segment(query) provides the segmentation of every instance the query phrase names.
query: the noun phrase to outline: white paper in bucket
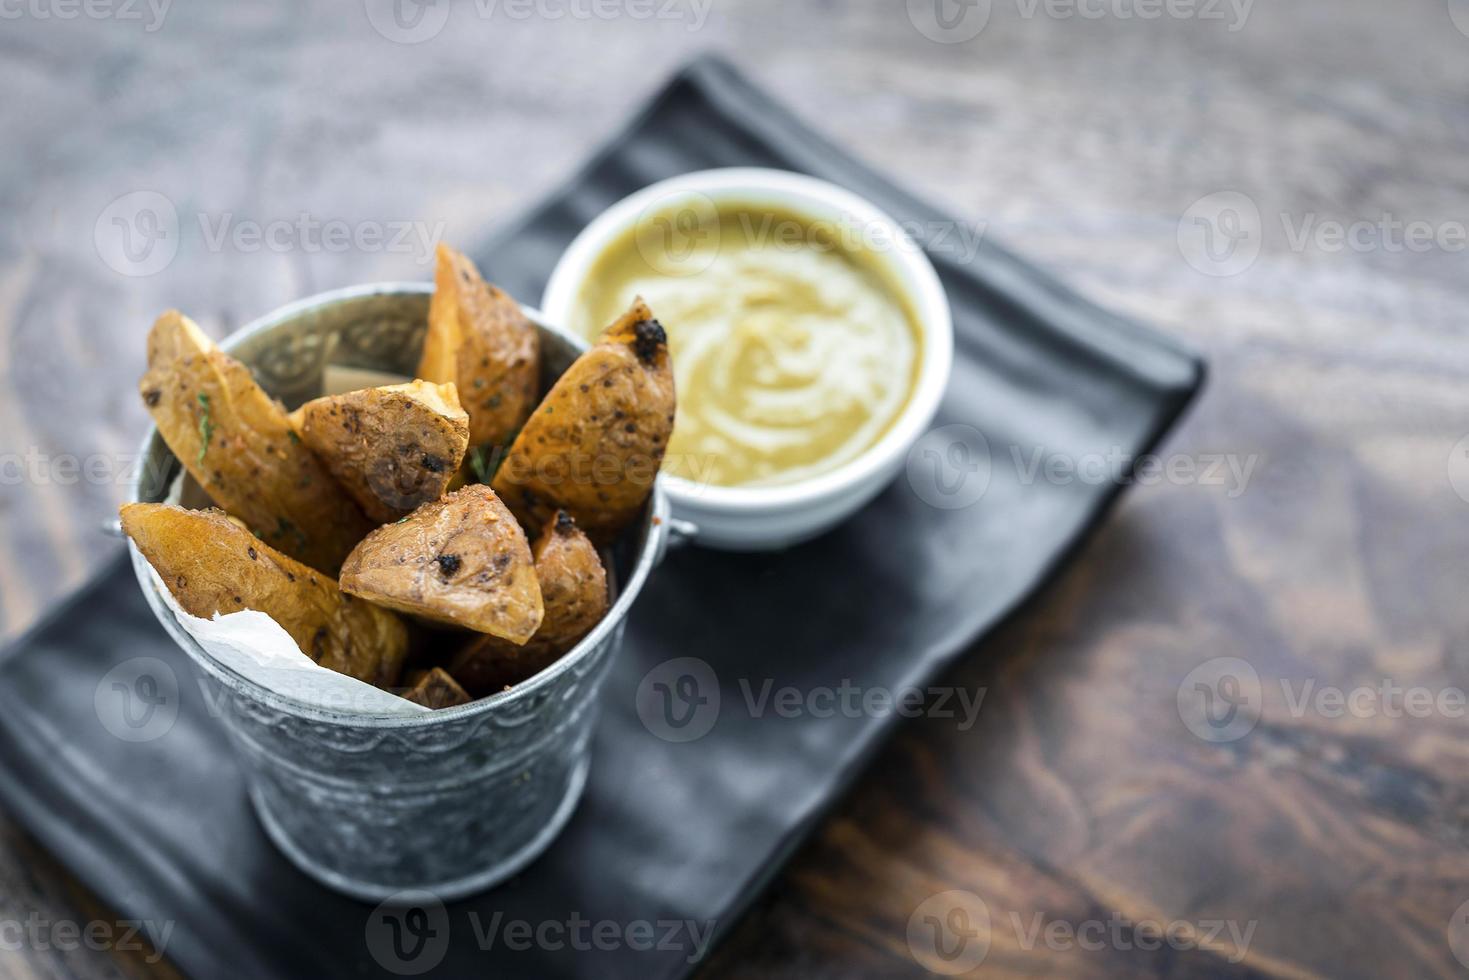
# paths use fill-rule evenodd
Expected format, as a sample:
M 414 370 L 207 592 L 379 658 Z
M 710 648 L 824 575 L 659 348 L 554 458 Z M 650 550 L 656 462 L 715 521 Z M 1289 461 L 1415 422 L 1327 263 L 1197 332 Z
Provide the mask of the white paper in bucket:
M 210 657 L 274 693 L 323 709 L 345 713 L 415 716 L 432 710 L 356 679 L 318 665 L 307 656 L 279 623 L 262 611 L 250 610 L 214 615 L 213 620 L 196 617 L 183 610 L 155 568 L 147 562 L 154 587 L 184 629 Z M 195 483 L 181 474 L 171 487 L 166 502 L 189 506 L 202 499 L 198 506 L 211 506 Z M 146 562 L 131 541 L 129 547 Z
M 192 616 L 181 608 L 151 563 L 148 568 L 155 588 L 186 631 L 215 660 L 275 693 L 327 710 L 349 713 L 416 715 L 432 710 L 348 676 L 320 666 L 303 653 L 282 626 L 262 611 L 250 610 L 216 615 L 212 620 Z

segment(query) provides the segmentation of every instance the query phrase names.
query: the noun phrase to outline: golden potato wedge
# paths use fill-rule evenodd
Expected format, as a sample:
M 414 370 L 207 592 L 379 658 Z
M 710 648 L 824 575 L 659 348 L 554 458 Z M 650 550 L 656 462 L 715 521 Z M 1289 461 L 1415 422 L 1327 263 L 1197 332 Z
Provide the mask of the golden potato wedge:
M 542 599 L 525 533 L 489 487 L 474 484 L 421 507 L 397 523 L 385 525 L 366 537 L 345 561 L 340 578 L 342 590 L 396 610 L 498 636 L 520 645 L 533 635 L 544 617 Z
M 609 603 L 607 573 L 595 546 L 566 511 L 558 511 L 543 529 L 532 550 L 537 578 L 541 586 L 545 613 L 540 627 L 528 645 L 549 649 L 559 656 L 583 638 L 606 614 Z
M 635 517 L 651 491 L 673 428 L 676 400 L 673 373 L 664 330 L 640 297 L 626 314 L 606 329 L 596 344 L 568 368 L 522 428 L 491 484 L 526 527 L 541 526 L 559 509 L 566 509 L 594 542 L 606 544 Z
M 248 609 L 264 612 L 281 625 L 307 656 L 322 666 L 384 688 L 397 685 L 406 654 L 409 639 L 405 624 L 393 613 L 343 594 L 331 579 L 267 545 L 219 509 L 196 511 L 165 504 L 131 503 L 121 507 L 122 528 L 157 571 L 185 612 L 201 618 Z
M 443 243 L 438 244 L 435 285 L 418 376 L 431 382 L 456 383 L 462 404 L 468 412 L 471 446 L 500 445 L 507 443 L 531 413 L 538 391 L 540 349 L 538 332 L 515 300 L 494 286 L 485 282 L 470 259 Z
M 543 623 L 532 638 L 521 647 L 492 636 L 478 638 L 453 657 L 449 672 L 470 690 L 483 696 L 528 678 L 556 660 L 590 632 L 607 612 L 609 601 L 606 572 L 596 548 L 565 511 L 558 511 L 542 531 L 532 550 L 544 605 Z
M 462 462 L 468 444 L 469 424 L 453 383 L 438 384 L 418 380 L 408 383 L 366 389 L 311 400 L 290 416 L 301 437 L 370 518 L 380 524 L 394 521 L 444 494 Z
M 438 709 L 452 707 L 468 703 L 473 700 L 470 696 L 449 673 L 437 666 L 429 670 L 414 672 L 407 679 L 410 685 L 409 689 L 402 694 L 405 699 L 429 708 Z
M 316 569 L 335 574 L 345 556 L 373 526 L 317 458 L 299 440 L 282 406 L 261 389 L 245 366 L 216 347 L 197 325 L 177 311 L 168 311 L 155 322 L 148 339 L 148 368 L 140 383 L 141 395 L 166 444 L 215 503 L 240 519 L 265 542 Z

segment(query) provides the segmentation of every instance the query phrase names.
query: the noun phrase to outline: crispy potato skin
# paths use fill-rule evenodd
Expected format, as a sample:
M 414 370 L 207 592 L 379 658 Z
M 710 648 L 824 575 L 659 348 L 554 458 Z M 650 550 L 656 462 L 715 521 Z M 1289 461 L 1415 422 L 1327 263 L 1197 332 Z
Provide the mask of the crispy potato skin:
M 673 373 L 665 333 L 640 297 L 559 379 L 520 432 L 491 484 L 526 527 L 540 526 L 563 508 L 597 544 L 606 544 L 637 515 L 651 491 L 674 425 L 676 398 Z
M 521 527 L 488 486 L 472 485 L 421 507 L 400 522 L 380 527 L 360 543 L 343 565 L 340 580 L 342 590 L 390 608 L 504 638 L 519 645 L 529 639 L 542 624 L 543 606 L 530 549 Z
M 453 658 L 449 670 L 466 688 L 484 696 L 528 678 L 555 661 L 591 631 L 607 612 L 609 601 L 606 571 L 595 547 L 564 510 L 550 519 L 534 546 L 535 569 L 542 593 L 545 614 L 539 631 L 522 647 L 491 636 L 477 639 Z
M 342 594 L 333 580 L 270 547 L 219 510 L 193 511 L 172 505 L 135 503 L 121 507 L 122 528 L 160 575 L 184 610 L 199 618 L 251 609 L 266 613 L 286 630 L 302 651 L 319 665 L 384 688 L 397 685 L 408 647 L 407 626 L 393 613 Z
M 436 255 L 435 290 L 430 305 L 429 322 L 417 375 L 438 383 L 455 382 L 469 418 L 471 446 L 504 445 L 531 414 L 538 391 L 540 349 L 538 331 L 510 296 L 484 281 L 471 259 L 440 242 Z
M 321 459 L 341 486 L 349 492 L 369 518 L 379 524 L 397 520 L 423 504 L 443 496 L 461 464 L 468 445 L 469 425 L 452 383 L 440 385 L 418 380 L 409 383 L 361 390 L 309 401 L 292 416 L 303 441 Z
M 402 694 L 405 699 L 432 709 L 441 709 L 465 704 L 473 700 L 470 696 L 451 675 L 441 668 L 435 667 L 408 677 L 412 687 Z
M 298 439 L 283 408 L 260 388 L 246 366 L 219 350 L 195 324 L 177 311 L 168 311 L 155 322 L 148 339 L 148 369 L 140 383 L 140 393 L 166 444 L 216 504 L 243 520 L 263 541 L 319 570 L 334 574 L 347 554 L 372 526 L 354 501 L 340 487 L 317 458 Z

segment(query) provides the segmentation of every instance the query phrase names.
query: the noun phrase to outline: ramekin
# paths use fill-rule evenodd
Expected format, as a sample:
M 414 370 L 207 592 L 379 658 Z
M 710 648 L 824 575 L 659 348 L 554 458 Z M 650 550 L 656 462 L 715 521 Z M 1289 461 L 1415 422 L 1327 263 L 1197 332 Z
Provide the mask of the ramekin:
M 662 478 L 676 518 L 697 524 L 695 544 L 734 551 L 774 550 L 813 538 L 845 520 L 875 497 L 902 469 L 907 453 L 930 425 L 949 382 L 953 352 L 953 329 L 949 303 L 937 274 L 924 252 L 895 220 L 871 202 L 829 182 L 792 172 L 758 168 L 728 168 L 690 173 L 653 184 L 616 203 L 591 222 L 569 245 L 552 272 L 540 304 L 547 323 L 570 326 L 585 282 L 599 256 L 648 214 L 676 211 L 680 206 L 768 206 L 801 218 L 861 228 L 868 239 L 890 243 L 884 248 L 864 248 L 870 262 L 880 267 L 891 287 L 901 291 L 916 319 L 920 335 L 920 364 L 915 386 L 903 410 L 879 440 L 854 459 L 829 471 L 787 484 L 731 487 L 700 484 L 666 473 Z

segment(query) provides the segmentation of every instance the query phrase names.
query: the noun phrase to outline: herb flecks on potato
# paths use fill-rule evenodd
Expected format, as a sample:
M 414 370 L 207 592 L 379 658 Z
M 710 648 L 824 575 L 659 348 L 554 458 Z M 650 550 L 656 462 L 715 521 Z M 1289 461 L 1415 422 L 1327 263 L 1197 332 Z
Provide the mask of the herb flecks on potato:
M 454 382 L 469 419 L 471 447 L 506 444 L 532 411 L 538 391 L 540 347 L 538 331 L 511 296 L 485 282 L 470 259 L 441 242 L 437 249 L 434 291 L 418 376 L 439 383 Z
M 449 671 L 468 689 L 483 696 L 522 681 L 550 665 L 588 634 L 607 612 L 609 601 L 606 571 L 595 547 L 568 514 L 561 510 L 547 524 L 533 547 L 536 574 L 543 598 L 544 617 L 540 628 L 523 647 L 492 637 L 479 638 L 454 657 Z
M 434 709 L 441 709 L 469 703 L 472 699 L 469 695 L 452 676 L 439 666 L 432 669 L 411 674 L 407 679 L 411 687 L 401 695 L 407 700 Z
M 438 384 L 418 380 L 408 383 L 360 390 L 310 401 L 291 416 L 305 444 L 317 455 L 368 516 L 379 524 L 393 521 L 442 496 L 463 461 L 469 438 L 469 418 L 461 407 L 454 383 Z
M 494 635 L 521 645 L 535 633 L 543 618 L 543 604 L 530 550 L 522 528 L 488 486 L 472 485 L 421 507 L 401 521 L 381 527 L 361 542 L 344 563 L 339 581 L 344 591 L 400 611 Z
M 526 527 L 539 526 L 563 508 L 596 543 L 607 543 L 637 515 L 651 491 L 673 430 L 676 400 L 673 373 L 664 330 L 640 297 L 558 380 L 520 432 L 493 479 L 492 485 Z
M 177 311 L 168 311 L 156 321 L 148 337 L 148 369 L 140 383 L 141 395 L 166 444 L 215 503 L 241 519 L 265 542 L 315 568 L 334 574 L 349 551 L 372 528 L 368 520 L 311 451 L 301 444 L 283 407 L 260 388 L 247 367 L 218 349 L 197 325 Z
M 408 636 L 405 624 L 393 613 L 343 594 L 332 579 L 268 546 L 219 509 L 195 511 L 167 504 L 132 503 L 120 508 L 123 529 L 158 573 L 185 612 L 202 619 L 248 609 L 266 613 L 287 632 L 305 654 L 320 665 L 385 689 L 397 684 L 407 650 Z

